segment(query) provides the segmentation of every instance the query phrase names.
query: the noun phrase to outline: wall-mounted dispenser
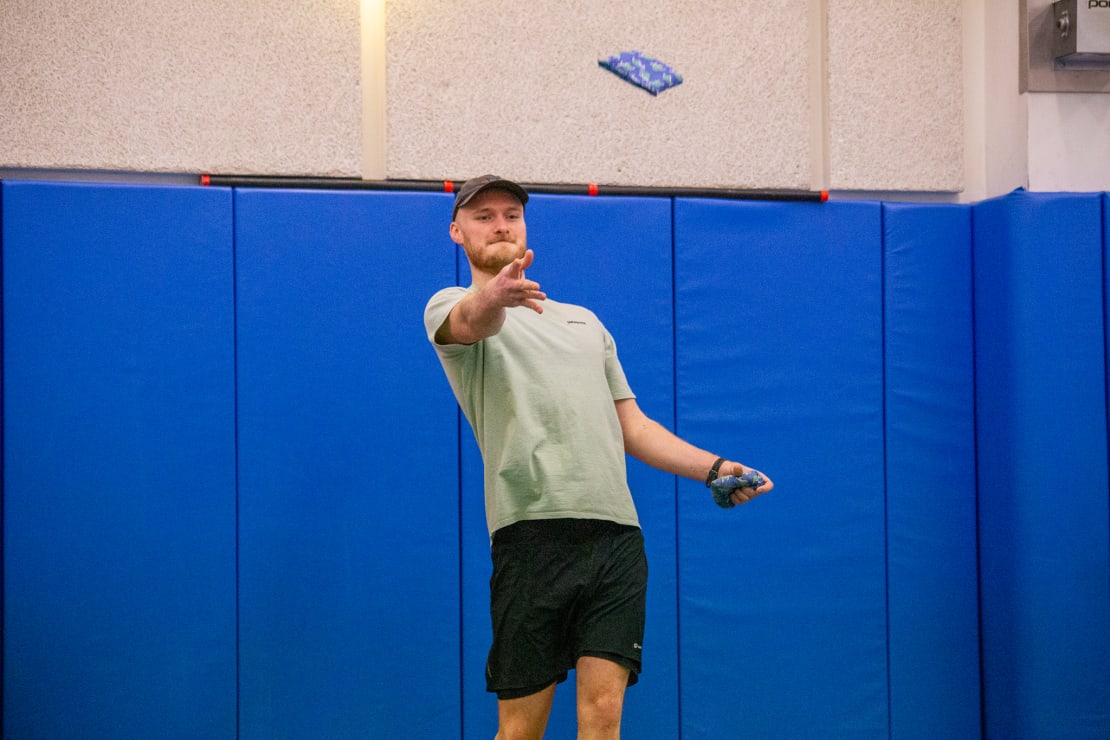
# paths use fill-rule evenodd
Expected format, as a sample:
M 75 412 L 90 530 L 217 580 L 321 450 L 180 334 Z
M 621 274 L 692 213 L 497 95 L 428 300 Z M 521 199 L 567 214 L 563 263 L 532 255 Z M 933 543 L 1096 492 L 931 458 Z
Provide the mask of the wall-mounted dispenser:
M 1054 35 L 1053 54 L 1056 68 L 1073 69 L 1110 69 L 1110 0 L 1058 0 L 1052 4 L 1056 31 Z

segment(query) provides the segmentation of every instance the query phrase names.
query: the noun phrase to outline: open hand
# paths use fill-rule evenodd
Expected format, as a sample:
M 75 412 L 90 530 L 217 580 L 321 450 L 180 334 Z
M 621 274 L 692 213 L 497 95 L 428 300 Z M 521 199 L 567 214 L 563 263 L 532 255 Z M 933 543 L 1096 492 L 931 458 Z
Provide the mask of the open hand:
M 546 299 L 546 294 L 541 291 L 539 284 L 525 278 L 525 270 L 530 267 L 534 259 L 534 251 L 528 248 L 523 255 L 508 264 L 484 286 L 493 304 L 505 308 L 519 306 L 528 308 L 542 314 L 543 309 L 539 302 Z

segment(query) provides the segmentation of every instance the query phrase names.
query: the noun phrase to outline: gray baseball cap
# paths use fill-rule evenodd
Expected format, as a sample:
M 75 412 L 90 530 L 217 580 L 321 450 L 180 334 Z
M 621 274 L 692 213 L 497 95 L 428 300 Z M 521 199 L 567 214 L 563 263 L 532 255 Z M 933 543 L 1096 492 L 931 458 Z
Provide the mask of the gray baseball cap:
M 510 192 L 520 200 L 522 205 L 526 204 L 529 196 L 523 187 L 512 181 L 490 174 L 468 179 L 459 189 L 456 195 L 452 216 L 453 221 L 459 209 L 465 206 L 479 193 L 491 188 L 498 188 Z

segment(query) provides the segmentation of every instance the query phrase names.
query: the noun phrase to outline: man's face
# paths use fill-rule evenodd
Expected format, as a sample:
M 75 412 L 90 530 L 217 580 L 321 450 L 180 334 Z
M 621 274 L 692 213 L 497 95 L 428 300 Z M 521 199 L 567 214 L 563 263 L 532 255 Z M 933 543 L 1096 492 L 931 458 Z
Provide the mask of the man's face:
M 498 188 L 490 188 L 478 194 L 464 207 L 459 209 L 450 227 L 450 233 L 453 240 L 462 246 L 472 266 L 485 273 L 495 275 L 506 265 L 524 255 L 526 248 L 526 230 L 523 205 L 512 193 Z

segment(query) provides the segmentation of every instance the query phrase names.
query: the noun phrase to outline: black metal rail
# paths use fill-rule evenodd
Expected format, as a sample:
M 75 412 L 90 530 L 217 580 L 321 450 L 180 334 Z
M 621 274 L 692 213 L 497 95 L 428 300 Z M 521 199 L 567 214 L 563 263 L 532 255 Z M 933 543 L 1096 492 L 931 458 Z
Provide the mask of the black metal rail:
M 706 198 L 746 200 L 824 202 L 828 200 L 828 191 L 722 189 L 706 188 L 630 186 L 582 184 L 520 183 L 530 193 L 600 196 L 633 196 Z M 453 193 L 464 181 L 406 180 L 366 180 L 355 178 L 205 174 L 199 178 L 202 185 L 237 187 L 305 189 L 363 190 L 440 192 Z

